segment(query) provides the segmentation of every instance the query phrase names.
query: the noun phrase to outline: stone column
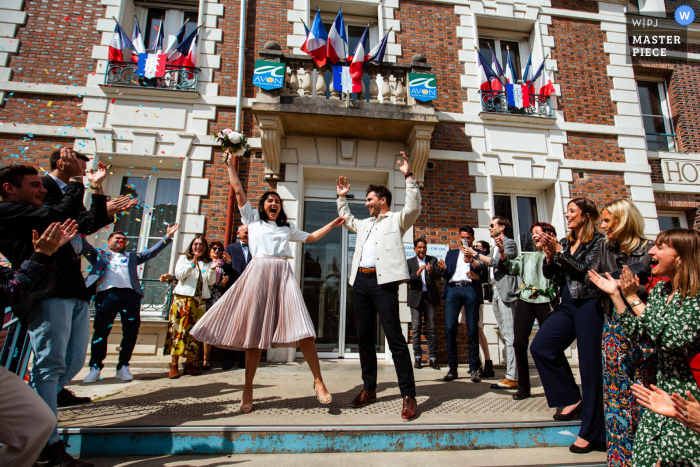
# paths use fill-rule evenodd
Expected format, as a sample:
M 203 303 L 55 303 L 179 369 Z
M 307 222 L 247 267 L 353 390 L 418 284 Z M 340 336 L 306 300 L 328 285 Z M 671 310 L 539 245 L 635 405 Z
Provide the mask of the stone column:
M 411 169 L 420 187 L 424 187 L 424 174 L 430 152 L 430 146 L 431 136 L 436 124 L 428 123 L 418 123 L 414 124 L 406 143 L 409 149 L 408 153 L 410 157 Z

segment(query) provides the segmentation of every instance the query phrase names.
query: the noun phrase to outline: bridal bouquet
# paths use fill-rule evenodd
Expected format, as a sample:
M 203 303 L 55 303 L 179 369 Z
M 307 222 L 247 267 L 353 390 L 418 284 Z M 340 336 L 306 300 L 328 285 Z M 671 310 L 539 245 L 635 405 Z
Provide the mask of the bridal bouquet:
M 221 149 L 225 151 L 228 150 L 235 156 L 239 157 L 243 155 L 250 147 L 246 136 L 241 133 L 228 129 L 224 129 L 213 135 L 217 142 L 221 143 Z M 228 159 L 228 155 L 224 155 L 223 159 L 224 163 Z

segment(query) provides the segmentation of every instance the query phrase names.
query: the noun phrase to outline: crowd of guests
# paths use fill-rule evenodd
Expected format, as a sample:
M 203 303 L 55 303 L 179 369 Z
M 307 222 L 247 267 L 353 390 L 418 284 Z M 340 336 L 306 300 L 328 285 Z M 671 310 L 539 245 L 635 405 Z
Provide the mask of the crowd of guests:
M 415 257 L 405 261 L 402 238 L 421 213 L 421 196 L 405 153 L 397 165 L 406 178 L 406 206 L 399 212 L 391 212 L 391 191 L 373 184 L 366 191 L 369 219 L 358 220 L 350 213 L 346 198 L 350 185 L 344 177 L 338 178 L 338 218 L 315 232 L 305 233 L 288 222 L 280 196 L 268 191 L 253 209 L 232 164 L 228 163 L 229 176 L 243 220 L 236 242 L 228 245 L 197 235 L 178 259 L 173 274 L 164 274 L 160 281 L 175 282 L 164 352 L 172 357 L 169 379 L 179 378 L 181 358 L 185 375 L 197 376 L 211 369 L 213 345 L 222 349 L 227 370 L 237 364 L 246 370 L 241 412 L 253 412 L 253 381 L 262 350 L 277 346 L 301 348 L 313 376 L 318 402 L 327 405 L 333 400 L 322 379 L 312 323 L 287 258 L 291 256 L 290 242 L 314 242 L 340 225 L 358 235 L 351 273 L 364 388 L 351 404 L 361 408 L 376 401 L 377 364 L 374 333 L 379 319 L 389 343 L 403 400 L 402 417 L 407 422 L 418 416 L 413 368 L 422 369 L 422 327 L 425 322 L 429 367 L 438 370 L 436 309 L 444 299 L 448 367 L 445 382 L 458 379 L 457 328 L 462 321 L 467 327 L 469 379 L 476 383 L 496 376 L 483 329 L 483 302 L 491 301 L 505 355 L 505 375 L 490 387 L 499 390 L 514 390 L 515 401 L 532 397 L 528 361 L 528 344 L 535 320 L 540 327 L 529 348 L 555 421 L 582 420 L 577 440 L 569 447 L 575 454 L 607 449 L 609 466 L 691 465 L 700 462 L 700 369 L 700 314 L 700 232 L 679 228 L 663 232 L 653 241 L 645 238 L 643 216 L 630 200 L 618 199 L 600 209 L 588 198 L 571 199 L 565 212 L 568 234 L 559 240 L 554 226 L 539 221 L 529 228 L 536 251 L 519 253 L 508 218 L 494 216 L 489 226 L 491 241 L 475 241 L 472 227 L 459 228 L 458 248 L 450 250 L 443 260 L 427 255 L 428 242 L 421 238 L 414 240 Z M 56 407 L 90 402 L 65 387 L 84 366 L 88 344 L 92 352 L 85 384 L 100 380 L 112 325 L 119 314 L 123 331 L 115 377 L 125 381 L 134 379 L 128 367 L 139 332 L 142 289 L 137 268 L 167 248 L 180 225 L 168 226 L 163 239 L 147 251 L 129 251 L 125 232 L 111 231 L 106 249 L 94 248 L 84 238 L 114 223 L 114 215 L 132 209 L 138 201 L 124 196 L 111 200 L 101 190 L 108 171 L 103 164 L 87 171 L 88 157 L 65 148 L 50 155 L 51 172 L 41 178 L 33 167 L 17 165 L 0 168 L 0 305 L 25 323 L 34 355 L 29 387 L 19 378 L 0 366 L 0 389 L 6 396 L 0 402 L 0 436 L 2 465 L 90 466 L 71 457 L 57 434 Z M 408 282 L 407 302 L 411 310 L 414 366 L 398 318 L 398 284 Z M 580 386 L 564 353 L 576 340 Z M 83 205 L 84 176 L 90 184 L 90 210 Z M 90 330 L 89 301 L 95 304 L 94 328 Z M 86 277 L 81 273 L 80 258 L 91 263 Z M 249 245 L 249 230 L 256 240 Z

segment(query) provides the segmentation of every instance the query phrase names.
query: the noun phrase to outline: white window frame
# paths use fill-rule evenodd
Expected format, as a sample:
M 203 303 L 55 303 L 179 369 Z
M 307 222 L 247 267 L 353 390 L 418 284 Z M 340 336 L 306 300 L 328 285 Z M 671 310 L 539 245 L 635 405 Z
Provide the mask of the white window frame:
M 681 228 L 687 229 L 688 227 L 687 219 L 685 211 L 657 211 L 657 217 L 675 217 L 679 219 L 679 224 Z
M 546 215 L 546 201 L 544 197 L 544 193 L 539 191 L 521 190 L 494 190 L 492 202 L 494 207 L 494 216 L 498 214 L 495 213 L 495 196 L 509 196 L 511 204 L 511 212 L 513 213 L 512 226 L 512 236 L 516 243 L 520 254 L 535 253 L 522 251 L 520 238 L 519 215 L 517 209 L 516 197 L 526 197 L 535 198 L 538 222 L 549 222 Z
M 520 77 L 524 76 L 525 67 L 527 66 L 527 59 L 530 55 L 531 51 L 530 46 L 530 34 L 511 31 L 507 31 L 484 28 L 479 28 L 479 34 L 478 39 L 493 40 L 495 44 L 494 51 L 500 62 L 502 58 L 501 41 L 517 42 L 519 45 L 519 55 L 521 64 Z M 505 69 L 506 64 L 501 63 L 501 66 Z M 532 62 L 531 67 L 535 65 Z
M 635 85 L 638 96 L 638 103 L 640 114 L 640 119 L 642 122 L 642 127 L 644 130 L 643 113 L 641 103 L 641 95 L 640 97 L 638 81 L 657 82 L 661 102 L 660 102 L 663 120 L 666 134 L 675 134 L 669 106 L 668 103 L 668 95 L 665 80 L 663 77 L 640 75 L 642 76 L 635 76 Z M 675 137 L 667 137 L 669 152 L 677 152 Z M 646 132 L 645 134 L 645 147 L 646 145 Z

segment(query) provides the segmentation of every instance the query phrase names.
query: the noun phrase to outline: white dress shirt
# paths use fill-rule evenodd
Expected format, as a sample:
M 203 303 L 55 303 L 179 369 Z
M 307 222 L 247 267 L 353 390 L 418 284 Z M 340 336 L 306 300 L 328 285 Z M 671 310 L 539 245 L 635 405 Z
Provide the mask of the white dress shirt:
M 427 291 L 426 276 L 426 269 L 424 268 L 421 273 L 422 283 L 422 291 L 425 292 Z M 421 260 L 420 258 L 417 258 L 419 268 L 425 266 L 426 264 L 425 260 Z
M 127 288 L 132 289 L 130 278 L 129 269 L 128 256 L 123 253 L 111 252 L 111 251 L 105 254 L 109 256 L 109 263 L 107 269 L 103 275 L 96 281 L 97 285 L 97 291 L 104 291 L 113 288 Z
M 289 244 L 290 241 L 297 242 L 303 242 L 308 238 L 309 233 L 300 230 L 290 223 L 290 227 L 280 227 L 275 223 L 271 221 L 264 221 L 260 219 L 258 210 L 252 208 L 248 201 L 240 210 L 242 217 L 242 222 L 249 228 L 249 237 L 250 241 L 249 245 L 251 256 L 276 256 L 291 257 L 292 253 Z
M 376 268 L 375 243 L 376 243 L 374 238 L 376 229 L 376 218 L 372 227 L 369 232 L 367 239 L 365 241 L 363 246 L 361 259 L 359 267 L 366 268 Z
M 494 271 L 495 271 L 494 267 L 489 267 L 489 274 L 491 284 L 496 282 L 494 275 Z M 492 250 L 492 253 L 491 258 L 501 257 L 500 256 L 500 252 L 498 247 L 494 246 Z
M 464 252 L 460 251 L 455 272 L 453 276 L 450 280 L 450 282 L 463 282 L 461 281 L 471 282 L 471 280 L 467 274 L 471 269 L 471 262 L 464 262 Z
M 67 184 L 63 182 L 63 181 L 49 173 L 48 175 L 54 180 L 64 195 L 66 191 Z

